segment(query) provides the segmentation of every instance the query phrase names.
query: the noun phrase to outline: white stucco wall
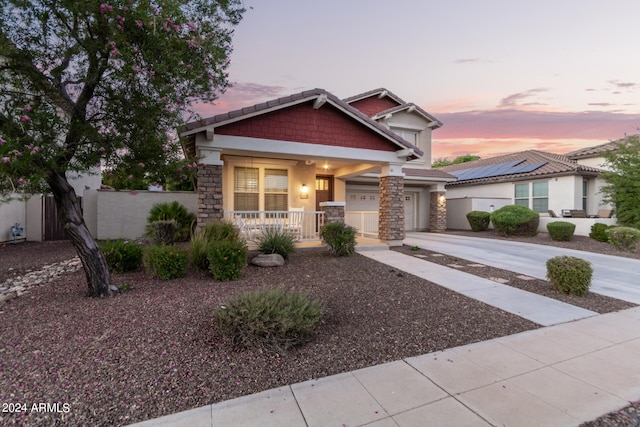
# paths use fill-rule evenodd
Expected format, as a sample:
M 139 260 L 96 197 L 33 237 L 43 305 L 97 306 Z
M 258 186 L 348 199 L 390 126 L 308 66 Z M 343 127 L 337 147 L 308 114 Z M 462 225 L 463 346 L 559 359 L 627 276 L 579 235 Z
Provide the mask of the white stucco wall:
M 26 233 L 26 202 L 18 200 L 13 200 L 9 202 L 0 204 L 0 242 L 13 241 L 13 237 L 11 233 L 11 228 L 16 222 L 21 224 Z
M 90 208 L 85 205 L 88 214 L 93 215 L 92 209 L 95 209 L 96 233 L 94 237 L 100 240 L 121 238 L 134 239 L 144 236 L 149 212 L 153 205 L 159 203 L 169 203 L 175 200 L 182 204 L 191 212 L 197 213 L 197 194 L 193 192 L 166 192 L 144 191 L 115 191 L 97 190 L 95 196 L 89 195 L 86 201 L 95 200 L 95 208 Z

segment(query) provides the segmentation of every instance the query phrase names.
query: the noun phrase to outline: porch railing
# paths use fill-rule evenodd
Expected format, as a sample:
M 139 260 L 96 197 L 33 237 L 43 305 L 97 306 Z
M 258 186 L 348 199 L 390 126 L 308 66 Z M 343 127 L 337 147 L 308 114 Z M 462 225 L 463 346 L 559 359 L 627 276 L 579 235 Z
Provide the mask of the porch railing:
M 378 211 L 345 211 L 345 223 L 357 229 L 359 235 L 365 237 L 378 238 Z
M 224 215 L 226 220 L 236 225 L 240 230 L 242 237 L 251 242 L 255 242 L 265 231 L 275 229 L 290 232 L 294 237 L 296 241 L 315 241 L 320 240 L 320 231 L 324 223 L 325 216 L 323 211 L 305 211 L 291 210 L 289 211 L 225 211 Z

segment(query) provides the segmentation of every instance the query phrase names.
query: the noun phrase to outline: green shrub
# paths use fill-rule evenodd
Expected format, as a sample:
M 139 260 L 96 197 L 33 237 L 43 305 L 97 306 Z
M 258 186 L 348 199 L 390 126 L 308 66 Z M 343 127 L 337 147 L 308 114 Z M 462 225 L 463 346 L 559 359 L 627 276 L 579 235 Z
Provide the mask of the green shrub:
M 152 246 L 145 249 L 144 254 L 144 264 L 148 273 L 166 280 L 185 276 L 187 271 L 188 255 L 186 250 L 178 247 L 161 245 L 162 246 Z
M 191 235 L 189 253 L 190 264 L 202 270 L 210 270 L 208 255 L 209 246 L 212 242 L 225 240 L 234 241 L 241 241 L 239 230 L 231 223 L 225 221 L 214 221 L 207 224 Z
M 593 270 L 590 262 L 576 257 L 566 256 L 558 256 L 548 260 L 546 264 L 547 270 L 547 277 L 550 283 L 558 290 L 573 295 L 583 296 L 587 293 L 591 284 Z
M 572 223 L 564 221 L 555 221 L 547 224 L 547 229 L 552 240 L 557 241 L 570 241 L 573 237 L 576 226 Z
M 238 297 L 216 310 L 214 317 L 216 325 L 232 337 L 234 344 L 245 347 L 257 347 L 273 352 L 282 353 L 305 342 L 310 338 L 322 315 L 322 305 L 318 300 L 313 300 L 298 292 L 287 292 L 280 290 L 261 290 L 245 294 Z
M 110 270 L 116 273 L 123 273 L 137 270 L 141 265 L 143 254 L 142 246 L 135 242 L 131 241 L 126 241 L 122 239 L 116 240 L 108 240 L 100 244 L 100 248 L 104 255 L 108 266 Z
M 536 212 L 524 206 L 518 205 L 507 205 L 497 210 L 490 214 L 490 219 L 499 234 L 506 236 L 516 235 L 521 236 L 536 236 L 539 223 L 539 213 Z
M 326 223 L 321 230 L 321 236 L 323 240 L 328 246 L 330 253 L 335 256 L 347 256 L 351 255 L 355 252 L 356 240 L 356 229 L 342 223 L 332 222 L 334 223 Z
M 611 245 L 618 249 L 630 252 L 636 252 L 640 241 L 640 230 L 630 227 L 615 227 L 607 230 L 608 240 Z
M 147 230 L 147 235 L 154 245 L 173 245 L 176 240 L 178 225 L 175 220 L 157 220 L 148 225 Z
M 615 227 L 615 225 L 609 225 L 602 223 L 596 223 L 592 225 L 589 235 L 589 237 L 601 242 L 609 242 L 609 237 L 606 231 Z
M 483 211 L 472 211 L 465 215 L 471 227 L 472 231 L 476 232 L 485 231 L 488 229 L 490 222 L 490 213 Z
M 258 250 L 266 254 L 276 253 L 287 259 L 290 253 L 295 252 L 295 238 L 291 233 L 284 230 L 272 229 L 267 228 L 260 236 L 257 237 L 256 242 L 258 246 Z
M 241 277 L 242 271 L 247 262 L 248 250 L 245 241 L 221 240 L 211 242 L 208 247 L 207 251 L 210 270 L 215 280 L 224 281 L 228 281 L 237 280 Z
M 186 241 L 190 236 L 192 227 L 195 222 L 196 217 L 177 201 L 174 201 L 170 203 L 161 203 L 153 205 L 148 216 L 147 234 L 152 235 L 151 224 L 157 221 L 175 220 L 177 224 L 176 240 L 181 241 Z

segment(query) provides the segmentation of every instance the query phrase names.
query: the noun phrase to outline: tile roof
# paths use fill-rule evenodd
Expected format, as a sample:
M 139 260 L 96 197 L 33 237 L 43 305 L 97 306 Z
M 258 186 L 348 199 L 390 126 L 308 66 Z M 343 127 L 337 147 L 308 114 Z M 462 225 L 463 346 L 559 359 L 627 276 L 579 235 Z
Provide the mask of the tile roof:
M 412 103 L 405 103 L 405 104 L 394 107 L 388 109 L 375 114 L 372 118 L 374 120 L 378 120 L 384 117 L 389 114 L 393 114 L 399 112 L 412 108 L 426 119 L 437 123 L 430 128 L 435 129 L 443 126 L 443 123 L 430 114 L 420 107 Z
M 368 98 L 372 96 L 381 95 L 379 94 L 385 93 L 385 96 L 387 96 L 396 102 L 401 105 L 406 104 L 404 100 L 396 95 L 392 92 L 384 88 L 378 88 L 373 90 L 372 90 L 359 94 L 343 99 L 347 103 L 349 104 L 356 101 Z
M 573 151 L 564 155 L 572 159 L 578 159 L 592 157 L 601 157 L 602 153 L 615 150 L 617 145 L 621 141 L 613 141 L 595 146 L 585 148 Z
M 454 181 L 457 179 L 455 176 L 438 169 L 422 169 L 406 168 L 401 169 L 407 177 L 428 178 L 437 178 L 450 181 Z
M 512 161 L 522 161 L 521 165 L 530 165 L 544 163 L 543 165 L 530 172 L 519 173 L 464 180 L 460 180 L 448 183 L 447 186 L 460 185 L 465 185 L 517 181 L 548 176 L 577 175 L 595 176 L 602 171 L 597 168 L 578 164 L 575 160 L 571 159 L 565 155 L 556 154 L 535 150 L 525 151 L 453 165 L 445 166 L 437 169 L 448 173 L 485 166 L 489 166 Z
M 208 127 L 214 127 L 251 117 L 260 114 L 265 113 L 274 109 L 282 108 L 315 99 L 323 95 L 334 105 L 345 112 L 349 114 L 403 148 L 413 149 L 418 156 L 424 155 L 424 152 L 416 146 L 405 140 L 397 134 L 376 122 L 360 111 L 339 98 L 323 89 L 316 88 L 276 99 L 262 103 L 195 121 L 185 124 L 178 129 L 178 133 L 184 136 L 203 131 Z

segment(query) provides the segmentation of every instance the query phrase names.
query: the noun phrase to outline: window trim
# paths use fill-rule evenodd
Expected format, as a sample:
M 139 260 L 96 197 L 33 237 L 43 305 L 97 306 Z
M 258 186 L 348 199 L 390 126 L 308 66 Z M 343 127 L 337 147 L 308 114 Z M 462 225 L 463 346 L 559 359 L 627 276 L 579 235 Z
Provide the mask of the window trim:
M 260 159 L 242 158 L 239 157 L 231 159 L 227 157 L 226 162 L 229 167 L 227 174 L 230 178 L 226 187 L 231 197 L 226 198 L 228 201 L 223 202 L 233 211 L 238 210 L 235 205 L 235 168 L 254 168 L 258 169 L 258 211 L 265 211 L 266 204 L 265 199 L 265 194 L 267 194 L 265 190 L 265 169 L 273 169 L 286 170 L 287 176 L 287 190 L 286 195 L 287 201 L 287 211 L 292 205 L 292 200 L 293 194 L 292 189 L 293 169 L 292 165 L 296 162 L 264 159 Z M 268 193 L 271 194 L 286 194 L 282 193 Z

